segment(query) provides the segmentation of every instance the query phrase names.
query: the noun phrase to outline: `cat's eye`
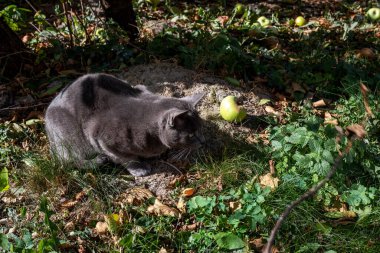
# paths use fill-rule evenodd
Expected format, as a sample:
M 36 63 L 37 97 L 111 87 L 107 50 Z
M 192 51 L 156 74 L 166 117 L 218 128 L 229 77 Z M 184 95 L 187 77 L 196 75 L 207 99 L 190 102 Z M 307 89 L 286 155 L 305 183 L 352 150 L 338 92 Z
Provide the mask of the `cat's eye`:
M 194 137 L 194 134 L 192 133 L 187 136 L 191 138 Z

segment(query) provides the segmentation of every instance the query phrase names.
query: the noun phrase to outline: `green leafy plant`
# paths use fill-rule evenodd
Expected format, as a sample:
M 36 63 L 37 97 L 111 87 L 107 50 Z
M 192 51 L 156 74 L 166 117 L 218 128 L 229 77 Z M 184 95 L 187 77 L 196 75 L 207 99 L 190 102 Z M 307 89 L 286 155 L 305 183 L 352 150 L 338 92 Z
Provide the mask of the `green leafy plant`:
M 9 189 L 9 182 L 8 175 L 8 171 L 5 167 L 0 170 L 0 192 L 1 192 L 5 191 Z
M 25 19 L 27 14 L 31 12 L 30 10 L 25 8 L 21 8 L 15 5 L 8 5 L 0 11 L 0 17 L 4 17 L 3 18 L 10 28 L 15 31 L 18 31 L 25 27 Z

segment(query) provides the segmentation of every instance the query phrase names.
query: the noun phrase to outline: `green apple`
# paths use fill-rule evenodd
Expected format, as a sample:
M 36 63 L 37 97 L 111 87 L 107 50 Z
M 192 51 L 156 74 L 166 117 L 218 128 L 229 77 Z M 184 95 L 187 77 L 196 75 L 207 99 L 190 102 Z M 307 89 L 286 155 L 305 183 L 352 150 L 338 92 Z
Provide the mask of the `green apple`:
M 379 19 L 380 17 L 380 8 L 372 7 L 374 8 L 372 8 L 368 10 L 366 15 L 372 20 L 375 21 Z
M 258 18 L 257 21 L 262 27 L 266 27 L 270 25 L 270 20 L 263 16 L 262 16 Z
M 232 96 L 227 96 L 221 101 L 220 108 L 220 113 L 223 119 L 229 122 L 241 122 L 245 118 L 247 114 L 245 109 L 239 106 L 238 105 L 236 101 L 236 97 Z
M 304 17 L 300 16 L 298 16 L 295 20 L 295 24 L 300 27 L 300 26 L 304 26 L 306 23 L 306 21 Z
M 152 6 L 154 11 L 155 10 L 156 10 L 158 5 L 160 2 L 160 0 L 147 0 L 147 2 L 149 2 Z
M 236 15 L 240 15 L 239 16 L 244 14 L 245 10 L 245 6 L 243 4 L 237 3 L 235 6 L 234 10 Z

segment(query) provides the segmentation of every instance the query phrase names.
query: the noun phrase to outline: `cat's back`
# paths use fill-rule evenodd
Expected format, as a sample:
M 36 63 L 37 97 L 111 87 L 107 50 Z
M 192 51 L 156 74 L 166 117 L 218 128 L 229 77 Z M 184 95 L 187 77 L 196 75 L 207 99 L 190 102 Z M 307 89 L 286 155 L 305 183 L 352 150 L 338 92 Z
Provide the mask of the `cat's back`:
M 101 73 L 96 73 L 94 74 L 87 74 L 77 79 L 72 83 L 65 87 L 54 99 L 49 106 L 47 111 L 53 108 L 63 108 L 69 111 L 73 114 L 87 114 L 94 111 L 110 107 L 114 103 L 123 99 L 129 99 L 127 98 L 137 97 L 146 92 L 140 88 L 134 88 L 127 83 L 110 75 Z

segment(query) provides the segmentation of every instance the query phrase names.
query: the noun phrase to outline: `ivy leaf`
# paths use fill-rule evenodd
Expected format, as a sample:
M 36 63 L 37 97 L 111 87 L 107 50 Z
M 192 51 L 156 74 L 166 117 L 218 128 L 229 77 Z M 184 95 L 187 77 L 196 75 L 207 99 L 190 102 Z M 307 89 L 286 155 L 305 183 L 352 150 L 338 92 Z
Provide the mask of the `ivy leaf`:
M 324 150 L 322 154 L 322 156 L 325 160 L 331 164 L 335 163 L 334 162 L 334 159 L 330 151 L 328 150 Z
M 299 127 L 301 128 L 297 128 L 294 133 L 292 133 L 290 137 L 286 138 L 286 142 L 287 141 L 293 144 L 300 144 L 304 142 L 307 130 L 303 127 Z
M 312 152 L 313 150 L 313 152 L 318 154 L 321 153 L 322 149 L 320 142 L 316 141 L 318 140 L 312 139 L 314 140 L 310 140 L 308 144 L 309 144 L 309 147 Z
M 272 143 L 271 143 L 274 150 L 279 150 L 283 147 L 282 146 L 281 142 L 274 140 L 273 139 Z
M 239 237 L 236 235 L 232 233 L 221 232 L 217 234 L 216 233 L 215 237 L 217 245 L 221 248 L 230 250 L 234 250 L 243 248 L 245 245 L 244 241 Z
M 9 250 L 10 246 L 9 240 L 8 239 L 6 235 L 2 234 L 0 234 L 0 248 L 1 248 L 6 251 Z

